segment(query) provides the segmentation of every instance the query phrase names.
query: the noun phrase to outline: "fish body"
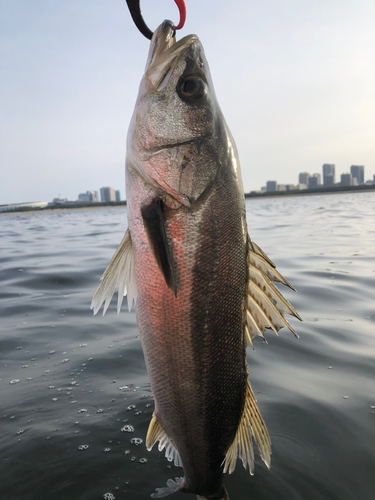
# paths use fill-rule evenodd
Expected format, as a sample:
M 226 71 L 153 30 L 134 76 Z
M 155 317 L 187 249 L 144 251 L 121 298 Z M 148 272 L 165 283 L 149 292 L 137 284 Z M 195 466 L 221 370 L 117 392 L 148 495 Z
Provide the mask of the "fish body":
M 136 310 L 142 345 L 156 407 L 145 442 L 149 450 L 159 440 L 159 449 L 166 448 L 166 458 L 183 467 L 184 477 L 171 481 L 152 496 L 159 498 L 178 491 L 197 494 L 200 499 L 224 500 L 228 498 L 223 483 L 223 472 L 233 472 L 238 456 L 251 473 L 253 468 L 252 436 L 266 464 L 270 464 L 270 440 L 249 383 L 246 361 L 246 344 L 269 328 L 275 330 L 288 325 L 275 305 L 277 291 L 271 280 L 285 282 L 262 251 L 252 244 L 247 232 L 243 191 L 238 157 L 235 145 L 216 99 L 208 66 L 202 46 L 197 36 L 191 35 L 176 43 L 171 22 L 165 21 L 154 33 L 146 67 L 128 134 L 126 168 L 128 231 L 105 273 L 93 303 L 95 313 L 104 300 L 107 307 L 116 287 L 119 292 L 119 305 L 124 294 L 137 298 Z M 284 312 L 296 315 L 290 304 L 283 299 Z

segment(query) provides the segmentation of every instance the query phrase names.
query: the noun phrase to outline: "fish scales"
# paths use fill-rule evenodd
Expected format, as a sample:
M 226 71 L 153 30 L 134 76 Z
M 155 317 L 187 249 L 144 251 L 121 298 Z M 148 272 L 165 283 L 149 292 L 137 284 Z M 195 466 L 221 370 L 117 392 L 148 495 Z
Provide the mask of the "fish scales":
M 137 298 L 136 313 L 146 364 L 155 401 L 155 407 L 145 444 L 149 450 L 159 441 L 159 450 L 166 448 L 166 458 L 183 467 L 184 476 L 170 481 L 151 496 L 160 498 L 178 491 L 197 494 L 199 500 L 229 500 L 223 482 L 223 472 L 233 472 L 238 457 L 252 473 L 254 462 L 252 439 L 256 441 L 262 460 L 270 467 L 270 440 L 247 376 L 246 345 L 269 328 L 276 332 L 285 325 L 295 334 L 282 313 L 300 317 L 275 286 L 273 280 L 292 287 L 276 270 L 274 264 L 248 236 L 241 176 L 236 148 L 215 96 L 207 62 L 199 38 L 192 34 L 176 43 L 172 22 L 166 20 L 154 33 L 127 140 L 126 174 L 128 229 L 105 273 L 91 304 L 95 314 L 104 302 L 104 314 L 117 287 L 119 312 L 124 294 L 128 296 L 128 307 Z
M 241 416 L 245 399 L 246 369 L 243 329 L 244 300 L 246 285 L 246 238 L 243 221 L 243 205 L 229 164 L 225 173 L 197 210 L 179 209 L 166 220 L 179 278 L 177 298 L 167 286 L 153 257 L 145 232 L 136 231 L 133 240 L 138 291 L 137 318 L 141 334 L 143 348 L 156 404 L 155 414 L 166 432 L 178 449 L 188 481 L 187 488 L 196 493 L 216 493 L 225 452 L 234 438 Z M 134 188 L 133 183 L 138 180 L 131 176 L 128 192 L 140 192 L 142 185 Z M 221 200 L 230 194 L 234 204 L 230 207 L 223 205 Z M 135 199 L 133 206 L 140 206 Z M 130 214 L 129 224 L 131 228 L 132 219 Z

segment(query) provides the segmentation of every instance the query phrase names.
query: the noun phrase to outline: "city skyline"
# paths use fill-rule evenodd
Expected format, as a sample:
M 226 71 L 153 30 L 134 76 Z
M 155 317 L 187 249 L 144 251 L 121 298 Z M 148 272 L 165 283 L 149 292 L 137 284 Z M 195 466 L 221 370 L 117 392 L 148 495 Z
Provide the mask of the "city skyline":
M 375 173 L 372 179 L 365 179 L 365 165 L 350 165 L 350 172 L 344 172 L 340 174 L 340 180 L 336 180 L 336 164 L 322 164 L 322 174 L 318 173 L 300 172 L 298 175 L 298 183 L 294 184 L 290 183 L 284 183 L 280 184 L 277 180 L 268 180 L 265 186 L 262 186 L 261 191 L 267 191 L 267 192 L 288 190 L 298 190 L 313 189 L 321 187 L 346 186 L 352 186 L 364 184 L 375 184 Z
M 177 37 L 197 32 L 204 47 L 220 105 L 238 148 L 245 192 L 260 189 L 268 179 L 282 179 L 295 184 L 299 171 L 317 172 L 325 161 L 336 164 L 337 176 L 348 171 L 347 165 L 366 165 L 367 179 L 375 175 L 375 101 L 374 97 L 375 77 L 372 49 L 375 45 L 373 22 L 374 5 L 370 0 L 348 3 L 338 1 L 295 4 L 268 0 L 256 3 L 240 0 L 230 5 L 221 0 L 189 0 L 186 26 Z M 138 32 L 123 0 L 108 2 L 80 0 L 68 0 L 64 2 L 3 0 L 1 32 L 3 43 L 2 61 L 0 135 L 1 146 L 0 203 L 51 199 L 53 193 L 72 199 L 92 186 L 113 185 L 125 189 L 124 165 L 126 137 L 150 43 Z M 166 18 L 178 19 L 178 9 L 171 0 L 141 3 L 144 16 L 152 30 Z M 239 25 L 239 18 L 247 21 Z

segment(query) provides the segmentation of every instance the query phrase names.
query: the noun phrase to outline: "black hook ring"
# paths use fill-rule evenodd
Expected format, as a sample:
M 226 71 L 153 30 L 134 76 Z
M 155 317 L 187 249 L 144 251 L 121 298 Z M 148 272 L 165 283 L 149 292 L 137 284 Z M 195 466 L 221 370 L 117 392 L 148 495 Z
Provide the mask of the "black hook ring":
M 130 13 L 135 24 L 139 31 L 147 38 L 151 40 L 153 33 L 148 27 L 145 22 L 142 16 L 140 5 L 140 0 L 126 0 Z

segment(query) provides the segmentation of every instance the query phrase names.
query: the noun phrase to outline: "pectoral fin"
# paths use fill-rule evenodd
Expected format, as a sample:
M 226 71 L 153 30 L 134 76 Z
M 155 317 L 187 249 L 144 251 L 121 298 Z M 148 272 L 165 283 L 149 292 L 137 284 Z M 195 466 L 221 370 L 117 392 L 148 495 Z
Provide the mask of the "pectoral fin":
M 260 248 L 248 238 L 248 248 L 247 261 L 249 273 L 247 288 L 246 313 L 246 320 L 245 333 L 249 343 L 252 347 L 252 340 L 257 335 L 264 337 L 265 330 L 270 329 L 277 333 L 283 327 L 287 327 L 297 338 L 298 335 L 282 315 L 287 314 L 292 315 L 302 321 L 301 318 L 292 306 L 283 296 L 276 286 L 274 285 L 273 281 L 284 284 L 294 290 L 292 286 L 276 269 L 274 264 Z
M 119 313 L 124 295 L 127 295 L 127 299 L 129 311 L 131 310 L 133 300 L 136 301 L 137 293 L 135 280 L 133 248 L 130 232 L 127 229 L 122 241 L 116 251 L 102 276 L 100 284 L 92 300 L 91 308 L 96 315 L 104 301 L 103 315 L 104 315 L 110 303 L 116 288 L 118 292 L 117 312 Z
M 176 297 L 177 294 L 177 284 L 173 267 L 172 254 L 167 236 L 163 212 L 163 201 L 159 196 L 150 204 L 142 208 L 141 212 L 150 245 L 155 259 L 167 285 L 173 292 Z
M 257 406 L 255 397 L 250 384 L 248 380 L 247 384 L 245 404 L 242 416 L 236 435 L 232 444 L 229 449 L 223 462 L 224 466 L 224 472 L 232 473 L 236 467 L 237 458 L 241 459 L 245 470 L 248 466 L 250 474 L 253 474 L 254 464 L 254 454 L 252 442 L 252 437 L 258 448 L 261 457 L 269 469 L 271 460 L 271 441 L 265 424 Z

